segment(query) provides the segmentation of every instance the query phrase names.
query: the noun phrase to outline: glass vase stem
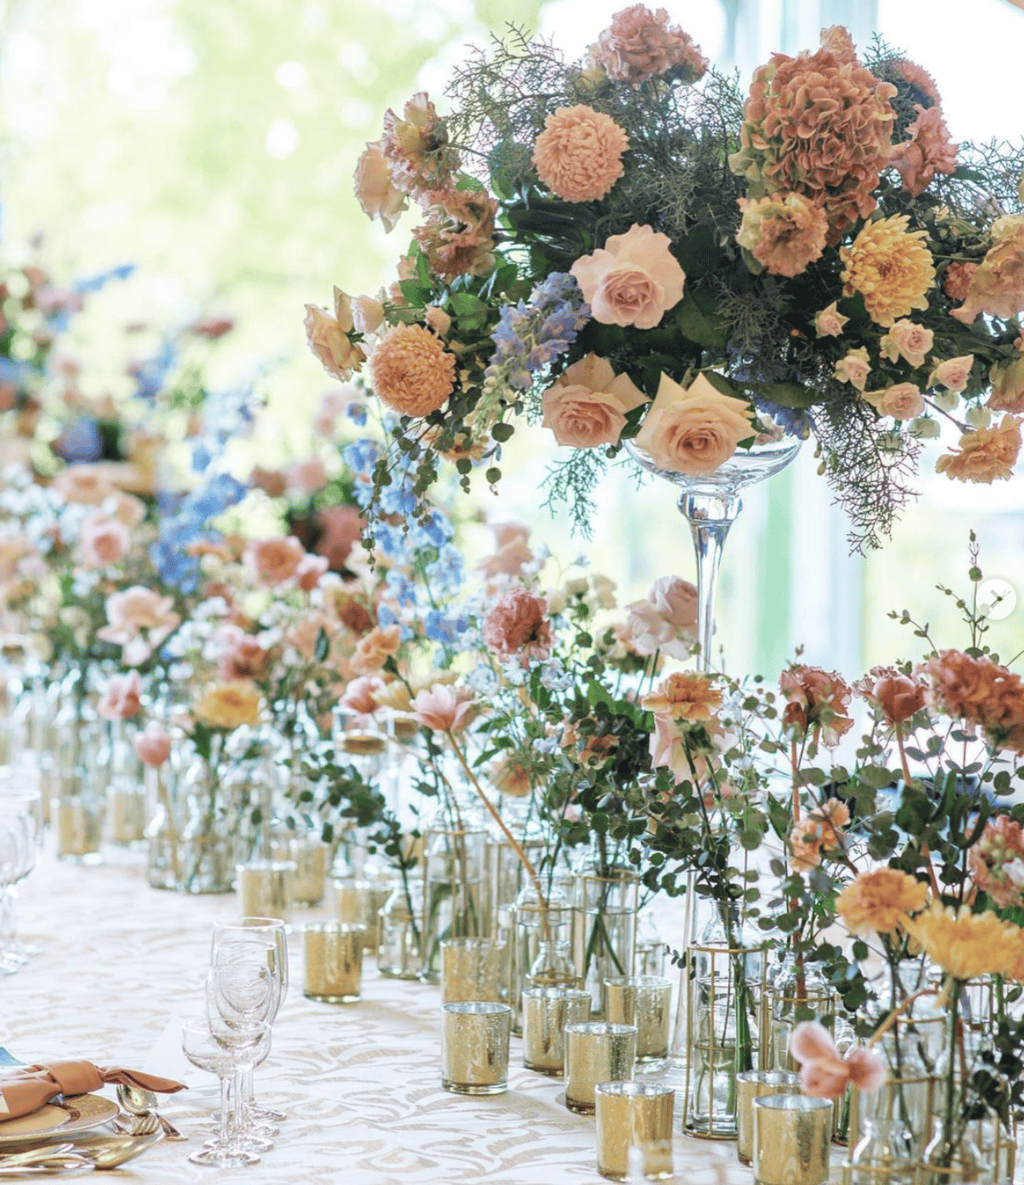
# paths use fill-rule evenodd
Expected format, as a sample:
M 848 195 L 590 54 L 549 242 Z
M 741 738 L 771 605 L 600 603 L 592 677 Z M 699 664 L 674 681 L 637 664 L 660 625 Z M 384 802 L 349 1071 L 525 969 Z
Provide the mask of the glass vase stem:
M 696 560 L 698 596 L 698 635 L 700 668 L 705 673 L 711 670 L 712 643 L 718 576 L 724 544 L 730 528 L 741 510 L 742 502 L 738 495 L 725 493 L 697 493 L 685 492 L 679 497 L 678 508 L 690 525 Z

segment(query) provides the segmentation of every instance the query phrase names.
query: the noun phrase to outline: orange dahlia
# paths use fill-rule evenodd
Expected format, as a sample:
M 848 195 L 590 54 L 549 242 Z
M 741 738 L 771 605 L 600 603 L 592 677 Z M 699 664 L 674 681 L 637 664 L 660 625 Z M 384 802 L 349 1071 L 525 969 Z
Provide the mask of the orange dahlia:
M 603 198 L 623 174 L 622 156 L 629 146 L 627 134 L 611 117 L 582 104 L 571 107 L 558 108 L 545 119 L 545 129 L 537 138 L 532 159 L 542 183 L 556 195 L 570 202 L 583 202 Z
M 845 296 L 860 292 L 871 320 L 884 327 L 891 327 L 898 318 L 907 316 L 912 310 L 928 308 L 926 293 L 934 284 L 935 270 L 931 254 L 923 242 L 925 231 L 908 231 L 908 215 L 897 215 L 864 225 L 850 247 L 839 248 L 844 266 L 842 275 Z
M 399 324 L 378 342 L 370 363 L 374 390 L 384 403 L 400 414 L 415 417 L 425 416 L 441 407 L 454 390 L 456 359 L 433 333 L 422 326 Z

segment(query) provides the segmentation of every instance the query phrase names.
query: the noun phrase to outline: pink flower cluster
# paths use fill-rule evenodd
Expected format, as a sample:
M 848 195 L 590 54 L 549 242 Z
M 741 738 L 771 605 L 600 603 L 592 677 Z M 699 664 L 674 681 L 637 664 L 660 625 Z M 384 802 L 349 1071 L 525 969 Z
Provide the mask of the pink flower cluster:
M 980 838 L 969 850 L 969 863 L 971 876 L 976 886 L 985 893 L 1001 908 L 1024 905 L 1024 830 L 1019 822 L 1014 821 L 1004 814 L 987 823 Z
M 590 58 L 593 65 L 602 67 L 610 79 L 638 84 L 658 76 L 667 76 L 691 83 L 701 79 L 709 64 L 693 41 L 680 27 L 668 25 L 669 16 L 665 9 L 651 10 L 642 4 L 636 4 L 615 14 L 610 26 L 600 37 L 599 44 L 591 50 Z
M 827 672 L 820 668 L 804 665 L 794 665 L 780 675 L 780 689 L 787 702 L 782 719 L 783 725 L 800 737 L 815 732 L 826 746 L 834 747 L 842 736 L 853 726 L 853 719 L 847 715 L 851 691 L 841 676 L 834 672 Z
M 934 707 L 954 717 L 981 726 L 992 745 L 1024 754 L 1024 683 L 1019 676 L 985 656 L 975 658 L 960 651 L 951 649 L 942 651 L 925 660 L 917 670 L 928 682 L 928 698 Z
M 520 585 L 505 592 L 495 601 L 485 618 L 482 631 L 483 640 L 502 661 L 517 657 L 524 663 L 529 659 L 546 659 L 550 653 L 551 633 L 546 600 Z

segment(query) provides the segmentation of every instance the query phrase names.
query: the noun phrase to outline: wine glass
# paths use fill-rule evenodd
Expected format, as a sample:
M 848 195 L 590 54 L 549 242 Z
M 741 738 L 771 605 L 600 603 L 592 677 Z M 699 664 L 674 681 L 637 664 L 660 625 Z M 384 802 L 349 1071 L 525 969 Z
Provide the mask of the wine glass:
M 182 1027 L 182 1048 L 189 1061 L 198 1068 L 217 1075 L 221 1085 L 221 1106 L 218 1136 L 188 1158 L 191 1163 L 221 1167 L 234 1167 L 258 1162 L 259 1156 L 250 1148 L 245 1147 L 241 1139 L 239 1100 L 237 1093 L 237 1079 L 244 1066 L 254 1060 L 261 1044 L 269 1045 L 270 1035 L 269 1025 L 260 1021 L 244 1031 L 239 1031 L 209 1017 L 186 1019 Z M 236 1081 L 236 1094 L 232 1095 L 232 1080 Z
M 41 796 L 38 791 L 0 792 L 0 973 L 13 973 L 38 951 L 22 943 L 18 938 L 14 910 L 17 894 L 17 886 L 34 868 L 37 841 L 41 828 Z

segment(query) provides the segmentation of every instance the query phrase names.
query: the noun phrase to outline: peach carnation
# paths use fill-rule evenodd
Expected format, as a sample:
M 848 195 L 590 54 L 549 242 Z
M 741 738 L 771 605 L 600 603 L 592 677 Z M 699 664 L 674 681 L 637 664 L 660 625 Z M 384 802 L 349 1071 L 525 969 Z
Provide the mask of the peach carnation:
M 584 448 L 616 444 L 626 423 L 625 414 L 643 403 L 644 396 L 626 374 L 617 375 L 609 363 L 591 352 L 584 358 L 567 368 L 543 395 L 543 426 L 552 429 L 557 445 Z
M 970 289 L 971 278 L 980 266 L 976 263 L 970 262 L 956 262 L 949 265 L 944 271 L 942 286 L 944 293 L 953 300 L 961 301 L 965 300 Z
M 353 323 L 350 298 L 336 286 L 334 292 L 335 306 L 333 315 L 321 308 L 307 303 L 304 324 L 309 348 L 321 363 L 327 373 L 340 380 L 345 380 L 360 369 L 366 357 L 360 346 L 353 344 L 350 336 L 353 331 Z
M 532 159 L 542 183 L 556 195 L 570 202 L 585 202 L 603 198 L 623 174 L 622 156 L 629 146 L 627 134 L 611 117 L 582 104 L 558 109 L 546 117 L 544 130 L 537 138 Z
M 389 658 L 395 655 L 400 648 L 402 637 L 401 626 L 395 625 L 384 627 L 377 626 L 372 629 L 359 640 L 350 661 L 352 669 L 359 675 L 369 675 L 382 669 Z
M 99 506 L 110 496 L 115 493 L 115 488 L 107 472 L 100 467 L 87 464 L 75 464 L 69 466 L 56 476 L 53 482 L 53 488 L 69 503 Z
M 413 231 L 431 270 L 437 276 L 450 280 L 462 275 L 483 276 L 494 267 L 494 231 L 497 201 L 483 190 L 451 190 L 429 195 L 432 201 L 427 222 Z M 441 310 L 426 311 L 427 324 L 437 332 L 450 327 L 450 319 Z
M 677 26 L 669 26 L 666 9 L 651 10 L 642 4 L 636 4 L 615 14 L 609 28 L 601 34 L 598 45 L 591 53 L 592 65 L 602 67 L 609 79 L 637 84 L 657 76 L 667 75 L 687 83 L 695 82 L 706 73 L 708 64 L 691 38 Z
M 852 934 L 866 937 L 874 933 L 892 933 L 900 928 L 907 916 L 924 908 L 928 894 L 927 886 L 912 876 L 897 869 L 887 867 L 860 874 L 839 894 L 836 903 L 836 910 Z
M 822 853 L 836 850 L 841 842 L 840 829 L 848 825 L 851 817 L 848 806 L 840 799 L 829 799 L 808 812 L 805 817 L 794 822 L 789 837 L 791 855 L 790 866 L 795 871 L 807 871 L 820 864 Z
M 937 458 L 936 472 L 945 473 L 950 479 L 988 484 L 995 480 L 1010 479 L 1021 448 L 1020 418 L 1005 414 L 998 425 L 965 433 L 960 439 L 958 449 Z
M 843 232 L 875 209 L 874 191 L 891 152 L 890 138 L 894 115 L 888 100 L 896 95 L 896 87 L 880 81 L 864 67 L 841 59 L 824 47 L 812 55 L 803 54 L 796 58 L 779 53 L 755 72 L 741 127 L 741 150 L 729 159 L 731 170 L 748 178 L 748 195 L 755 197 L 776 193 L 800 193 L 823 209 L 829 225 L 828 244 L 837 244 Z
M 636 443 L 659 469 L 695 476 L 713 473 L 732 456 L 741 441 L 752 438 L 751 408 L 741 400 L 723 395 L 717 391 L 703 374 L 699 374 L 689 388 L 685 389 L 663 373 L 657 396 L 636 438 Z
M 547 601 L 520 585 L 510 589 L 497 599 L 485 617 L 482 630 L 483 641 L 503 660 L 514 656 L 546 658 L 550 652 L 551 636 Z
M 830 305 L 820 311 L 815 315 L 814 324 L 817 337 L 832 336 L 840 336 L 849 318 L 839 313 L 837 309 L 837 302 L 833 301 Z
M 934 332 L 903 318 L 894 323 L 887 334 L 883 335 L 879 342 L 880 354 L 894 363 L 901 357 L 907 361 L 909 365 L 916 368 L 924 365 L 926 355 L 933 347 Z
M 863 393 L 863 398 L 874 406 L 881 416 L 889 416 L 897 420 L 906 421 L 921 415 L 925 410 L 925 402 L 917 385 L 912 383 L 900 383 L 884 389 Z
M 604 324 L 631 325 L 641 329 L 651 329 L 659 324 L 666 310 L 675 306 L 683 297 L 686 274 L 670 251 L 671 241 L 668 236 L 652 230 L 650 226 L 633 224 L 625 234 L 610 236 L 603 247 L 576 260 L 570 269 L 591 309 L 594 319 Z
M 819 731 L 823 744 L 833 748 L 842 736 L 852 727 L 854 722 L 847 714 L 851 692 L 850 688 L 837 673 L 806 665 L 795 665 L 780 674 L 780 689 L 787 702 L 782 719 L 783 726 L 802 736 L 813 730 Z
M 455 388 L 456 358 L 445 349 L 439 339 L 423 326 L 399 324 L 380 340 L 372 356 L 371 365 L 374 389 L 381 400 L 399 414 L 414 417 L 426 416 L 442 407 Z
M 959 393 L 966 388 L 974 362 L 974 354 L 969 354 L 945 360 L 935 364 L 930 374 L 927 385 L 931 387 L 939 385 L 954 393 Z M 991 400 L 987 406 L 992 407 Z
M 956 153 L 959 145 L 952 143 L 938 103 L 926 108 L 918 104 L 913 105 L 919 117 L 906 128 L 911 140 L 895 145 L 890 162 L 901 174 L 904 188 L 915 197 L 923 193 L 936 173 L 953 174 L 957 167 Z
M 722 702 L 722 696 L 709 677 L 698 672 L 672 673 L 640 702 L 645 710 L 668 719 L 694 721 L 709 720 Z
M 999 908 L 1024 905 L 1024 831 L 1019 823 L 1002 814 L 987 823 L 980 838 L 969 850 L 969 861 L 972 880 L 979 889 L 987 894 Z
M 1005 320 L 1024 311 L 1024 216 L 1002 216 L 992 226 L 994 243 L 970 278 L 967 294 L 963 306 L 952 311 L 950 315 L 968 326 L 982 313 Z
M 405 192 L 395 186 L 384 153 L 384 139 L 367 144 L 357 163 L 354 177 L 356 197 L 362 209 L 371 220 L 380 220 L 388 232 L 394 229 L 400 215 L 408 207 L 408 198 Z
M 447 130 L 426 92 L 418 92 L 405 105 L 401 119 L 390 108 L 385 113 L 380 147 L 391 182 L 397 190 L 419 198 L 426 192 L 451 189 L 454 173 L 458 166 L 458 157 L 449 146 Z
M 885 327 L 892 326 L 897 318 L 906 316 L 914 309 L 928 308 L 926 293 L 934 284 L 935 271 L 931 254 L 923 242 L 925 231 L 908 231 L 909 218 L 905 215 L 896 215 L 864 226 L 850 247 L 842 247 L 839 252 L 843 263 L 844 296 L 860 292 L 871 320 Z
M 224 647 L 217 661 L 217 673 L 219 678 L 229 681 L 260 678 L 266 672 L 270 656 L 269 651 L 262 646 L 257 638 L 244 632 L 236 626 L 229 626 L 221 633 Z
M 1024 412 L 1024 354 L 1019 354 L 1006 364 L 994 363 L 989 374 L 992 390 L 986 406 L 994 411 L 1003 411 L 1015 413 Z
M 802 274 L 809 264 L 820 258 L 825 248 L 828 223 L 823 209 L 797 192 L 754 199 L 739 198 L 742 220 L 735 240 L 772 274 L 793 277 Z

